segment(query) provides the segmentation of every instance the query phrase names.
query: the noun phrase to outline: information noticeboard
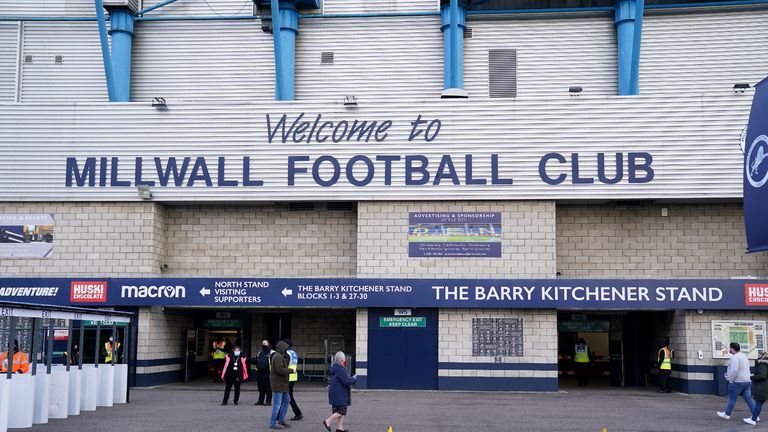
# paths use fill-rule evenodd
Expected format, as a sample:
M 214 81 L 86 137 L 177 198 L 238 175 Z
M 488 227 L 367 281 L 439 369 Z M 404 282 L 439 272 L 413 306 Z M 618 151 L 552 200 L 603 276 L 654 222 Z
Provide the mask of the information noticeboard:
M 515 318 L 474 318 L 472 323 L 473 327 L 472 332 L 472 340 L 473 356 L 514 357 L 520 357 L 524 355 L 523 334 L 523 320 Z
M 712 336 L 712 348 L 713 358 L 718 358 L 723 359 L 731 357 L 728 350 L 730 343 L 734 342 L 739 343 L 742 353 L 746 354 L 749 359 L 757 359 L 758 353 L 765 350 L 766 341 L 765 336 L 765 321 L 717 320 L 711 320 Z

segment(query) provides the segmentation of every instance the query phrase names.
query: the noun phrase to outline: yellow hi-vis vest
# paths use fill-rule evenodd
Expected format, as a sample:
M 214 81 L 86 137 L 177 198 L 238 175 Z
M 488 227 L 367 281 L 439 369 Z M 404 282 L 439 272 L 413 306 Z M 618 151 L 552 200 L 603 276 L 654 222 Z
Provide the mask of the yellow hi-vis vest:
M 589 363 L 588 345 L 584 344 L 577 344 L 575 347 L 575 352 L 574 363 Z
M 105 359 L 105 363 L 112 363 L 112 359 L 113 351 L 111 342 L 105 342 L 104 347 L 106 352 Z M 121 345 L 118 341 L 116 350 L 120 348 Z
M 212 358 L 216 360 L 223 359 L 226 357 L 226 353 L 223 351 L 225 343 L 224 342 L 218 343 L 214 341 L 213 344 L 214 351 L 212 357 Z
M 660 370 L 670 370 L 672 369 L 671 364 L 671 354 L 670 350 L 666 347 L 665 347 L 661 349 L 660 348 L 658 358 L 659 356 L 660 359 L 662 351 L 664 354 L 664 358 L 661 362 L 660 366 L 659 367 Z
M 289 382 L 294 382 L 298 381 L 298 374 L 297 370 L 298 362 L 298 354 L 292 349 L 290 349 L 286 352 L 289 354 L 290 358 L 289 364 L 289 368 L 291 372 L 289 376 Z

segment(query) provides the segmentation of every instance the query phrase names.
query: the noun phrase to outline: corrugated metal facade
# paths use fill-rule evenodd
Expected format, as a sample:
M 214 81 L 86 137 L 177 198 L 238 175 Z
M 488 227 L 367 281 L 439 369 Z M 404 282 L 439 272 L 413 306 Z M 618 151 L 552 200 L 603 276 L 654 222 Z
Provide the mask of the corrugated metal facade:
M 438 0 L 324 0 L 323 13 L 366 13 L 389 12 L 438 11 Z
M 12 102 L 16 100 L 16 84 L 18 60 L 18 29 L 19 23 L 0 22 L 0 54 L 0 101 L 5 102 Z
M 79 157 L 81 168 L 85 157 L 120 157 L 119 180 L 134 182 L 134 157 L 144 157 L 144 180 L 157 180 L 154 156 L 167 163 L 167 157 L 206 157 L 213 185 L 207 188 L 200 179 L 191 187 L 152 187 L 153 199 L 162 202 L 205 200 L 215 201 L 495 199 L 662 199 L 741 198 L 743 157 L 737 142 L 752 102 L 746 94 L 709 97 L 633 97 L 589 98 L 555 101 L 531 100 L 443 101 L 362 104 L 352 111 L 339 104 L 318 103 L 198 105 L 170 105 L 166 113 L 142 104 L 88 104 L 66 105 L 44 104 L 0 105 L 0 175 L 0 200 L 44 201 L 53 200 L 138 200 L 135 186 L 109 187 L 65 187 L 67 157 Z M 393 120 L 388 137 L 381 142 L 329 141 L 322 143 L 268 142 L 265 115 L 271 114 L 273 126 L 283 113 L 288 114 L 288 127 L 302 111 L 310 121 L 321 113 L 324 121 Z M 618 184 L 572 184 L 571 164 L 552 161 L 546 167 L 550 176 L 567 175 L 568 179 L 557 187 L 546 184 L 539 175 L 539 160 L 549 152 L 560 152 L 571 160 L 571 153 L 580 153 L 579 175 L 596 178 L 596 153 L 606 152 L 609 177 L 614 175 L 615 153 L 624 153 L 624 180 Z M 404 160 L 405 155 L 427 155 L 433 179 L 442 155 L 451 155 L 462 184 L 454 186 L 448 178 L 438 185 L 405 185 Z M 339 184 L 324 188 L 313 182 L 311 161 L 297 164 L 309 172 L 297 174 L 295 186 L 287 186 L 287 156 L 307 155 L 313 160 L 323 154 L 339 158 L 342 168 Z M 392 185 L 385 186 L 382 162 L 374 162 L 375 179 L 365 187 L 352 186 L 342 170 L 349 158 L 356 155 L 398 155 L 403 159 L 392 164 Z M 647 152 L 653 155 L 654 180 L 648 183 L 627 184 L 627 152 Z M 217 157 L 227 156 L 226 180 L 242 178 L 244 156 L 250 157 L 252 176 L 264 181 L 264 187 L 216 187 Z M 418 115 L 443 121 L 440 135 L 432 142 L 408 140 L 412 122 Z M 515 179 L 512 185 L 491 185 L 490 154 L 499 154 L 499 177 Z M 473 178 L 487 178 L 487 185 L 465 185 L 465 153 L 474 155 Z M 319 173 L 324 179 L 331 178 L 330 163 L 323 164 Z M 366 177 L 360 168 L 353 172 L 358 179 Z
M 754 85 L 768 74 L 768 33 L 766 29 L 768 10 L 752 10 L 743 12 L 654 15 L 647 16 L 644 21 L 640 69 L 640 91 L 644 94 L 668 93 L 683 94 L 692 92 L 721 93 L 731 92 L 734 83 L 749 83 Z
M 165 97 L 168 102 L 187 101 L 238 100 L 245 101 L 274 99 L 274 58 L 271 34 L 262 32 L 259 20 L 249 21 L 168 21 L 139 23 L 136 27 L 136 35 L 134 40 L 131 100 L 136 101 L 148 101 L 157 96 Z
M 465 89 L 471 98 L 485 98 L 489 97 L 488 74 L 488 50 L 493 49 L 516 49 L 518 58 L 517 95 L 521 98 L 541 97 L 551 95 L 568 96 L 568 86 L 583 86 L 583 95 L 615 95 L 617 91 L 615 31 L 612 18 L 573 18 L 525 20 L 521 19 L 483 20 L 472 17 L 466 25 L 472 29 L 472 38 L 464 40 L 465 51 Z
M 23 30 L 23 55 L 32 55 L 33 63 L 22 62 L 21 102 L 93 101 L 108 101 L 97 26 L 95 22 L 25 22 Z M 56 63 L 54 59 L 57 55 L 62 56 L 62 63 Z
M 254 14 L 254 5 L 252 0 L 178 0 L 175 2 L 167 5 L 148 13 L 147 16 L 161 16 L 165 15 L 192 16 L 245 16 Z M 160 0 L 155 1 L 151 0 L 144 0 L 144 7 L 148 7 L 160 2 Z
M 439 98 L 443 87 L 443 45 L 439 17 L 409 17 L 405 18 L 376 18 L 332 20 L 314 19 L 302 20 L 297 44 L 296 67 L 296 96 L 298 100 L 343 100 L 344 95 L 354 95 L 360 99 L 387 99 L 395 97 Z M 334 64 L 321 64 L 322 51 L 334 51 Z
M 15 16 L 37 16 L 60 17 L 64 16 L 71 17 L 88 17 L 95 16 L 94 2 L 91 0 L 26 0 L 22 1 L 14 0 L 0 0 L 0 15 Z

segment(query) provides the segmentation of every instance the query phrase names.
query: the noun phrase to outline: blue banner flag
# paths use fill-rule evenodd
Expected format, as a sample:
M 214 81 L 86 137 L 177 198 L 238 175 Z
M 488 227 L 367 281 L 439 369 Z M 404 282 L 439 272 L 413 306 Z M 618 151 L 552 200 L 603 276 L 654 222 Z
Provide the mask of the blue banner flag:
M 744 155 L 744 168 L 743 195 L 745 228 L 747 240 L 748 252 L 768 251 L 768 77 L 756 85 L 754 98 L 751 109 L 745 142 Z

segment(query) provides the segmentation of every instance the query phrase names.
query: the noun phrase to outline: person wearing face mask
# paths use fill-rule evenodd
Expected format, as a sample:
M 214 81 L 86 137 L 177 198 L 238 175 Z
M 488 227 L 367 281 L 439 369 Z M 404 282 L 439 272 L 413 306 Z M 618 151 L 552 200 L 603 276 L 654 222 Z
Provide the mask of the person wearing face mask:
M 227 405 L 229 398 L 231 389 L 234 383 L 235 392 L 234 395 L 234 405 L 238 405 L 240 390 L 240 383 L 248 379 L 248 375 L 245 357 L 241 355 L 241 350 L 239 346 L 235 346 L 233 351 L 225 357 L 225 363 L 221 375 L 221 379 L 225 381 L 225 388 L 224 397 L 221 405 Z
M 738 397 L 742 396 L 747 404 L 751 413 L 755 411 L 755 405 L 751 391 L 750 366 L 746 355 L 740 352 L 740 344 L 731 342 L 729 352 L 732 356 L 729 361 L 725 377 L 728 382 L 728 401 L 725 411 L 716 413 L 720 418 L 729 420 Z
M 273 352 L 267 340 L 262 340 L 262 350 L 257 354 L 256 365 L 256 378 L 259 394 L 258 400 L 254 405 L 259 406 L 261 405 L 270 406 L 272 402 L 272 391 L 270 383 L 270 358 Z

